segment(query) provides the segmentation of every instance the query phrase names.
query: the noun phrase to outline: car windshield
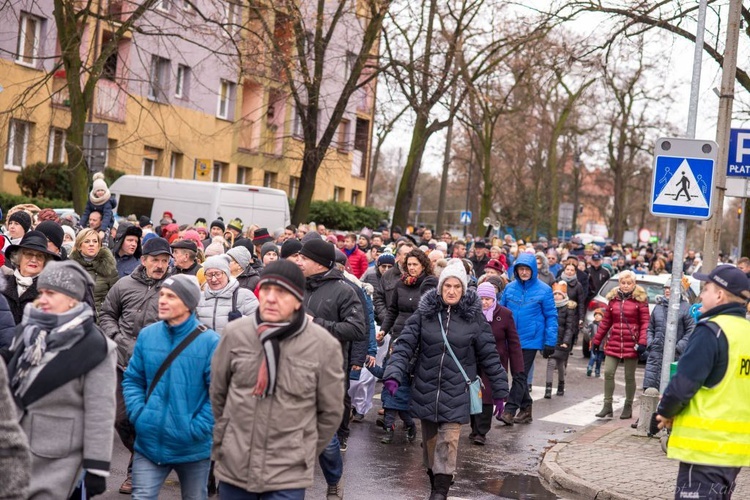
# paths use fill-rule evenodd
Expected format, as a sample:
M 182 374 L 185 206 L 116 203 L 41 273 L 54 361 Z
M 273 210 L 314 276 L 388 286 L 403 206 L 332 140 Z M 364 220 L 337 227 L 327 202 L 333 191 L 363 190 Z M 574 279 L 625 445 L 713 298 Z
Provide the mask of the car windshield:
M 637 285 L 645 289 L 648 296 L 648 300 L 650 304 L 656 304 L 656 298 L 659 296 L 664 294 L 664 289 L 662 284 L 657 283 L 637 281 Z M 618 285 L 618 280 L 608 280 L 602 287 L 599 293 L 601 296 L 606 297 L 608 293 Z

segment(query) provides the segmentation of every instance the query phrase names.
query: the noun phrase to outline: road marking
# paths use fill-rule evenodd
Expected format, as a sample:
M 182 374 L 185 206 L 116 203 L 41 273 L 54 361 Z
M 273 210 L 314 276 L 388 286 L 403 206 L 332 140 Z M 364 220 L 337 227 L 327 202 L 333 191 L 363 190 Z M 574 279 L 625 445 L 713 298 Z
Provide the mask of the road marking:
M 585 426 L 590 424 L 597 420 L 595 414 L 599 412 L 603 404 L 603 393 L 582 402 L 546 416 L 538 419 L 547 422 L 559 423 L 572 426 Z M 615 398 L 613 402 L 613 408 L 615 413 L 622 408 L 624 402 L 624 398 Z

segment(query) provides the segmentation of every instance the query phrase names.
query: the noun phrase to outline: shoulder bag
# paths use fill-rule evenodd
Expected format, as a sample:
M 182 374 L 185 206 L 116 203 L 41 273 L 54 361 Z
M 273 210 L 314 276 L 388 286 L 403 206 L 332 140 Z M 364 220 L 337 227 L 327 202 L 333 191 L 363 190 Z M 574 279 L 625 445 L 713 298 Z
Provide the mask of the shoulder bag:
M 445 345 L 450 355 L 457 365 L 468 387 L 470 394 L 470 414 L 474 415 L 482 413 L 483 402 L 482 399 L 482 391 L 483 385 L 480 377 L 478 375 L 472 383 L 461 364 L 453 351 L 447 338 L 440 314 L 438 314 L 438 318 Z
M 200 323 L 176 348 L 172 350 L 157 371 L 146 393 L 145 402 L 147 402 L 155 387 L 166 371 L 179 354 L 183 351 L 202 333 L 209 329 Z

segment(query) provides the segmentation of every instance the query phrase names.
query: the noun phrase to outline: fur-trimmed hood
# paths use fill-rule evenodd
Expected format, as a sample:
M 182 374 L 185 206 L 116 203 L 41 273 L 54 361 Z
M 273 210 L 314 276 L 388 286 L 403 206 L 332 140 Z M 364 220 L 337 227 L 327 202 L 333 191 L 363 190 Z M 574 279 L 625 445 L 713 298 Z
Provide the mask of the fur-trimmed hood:
M 70 259 L 79 263 L 85 269 L 93 269 L 98 275 L 107 276 L 118 273 L 115 260 L 109 249 L 102 247 L 92 261 L 86 261 L 77 249 L 70 254 Z
M 7 285 L 7 280 L 4 273 L 0 272 L 0 292 L 4 291 Z
M 470 321 L 477 315 L 481 315 L 482 311 L 481 302 L 475 290 L 468 288 L 464 293 L 459 302 L 453 309 L 453 312 L 466 321 Z M 441 311 L 446 309 L 447 307 L 438 293 L 437 289 L 431 289 L 422 296 L 418 308 L 419 311 L 425 319 L 431 319 L 436 317 Z
M 648 297 L 647 293 L 643 287 L 636 285 L 632 295 L 632 298 L 639 302 L 648 302 Z M 619 286 L 614 288 L 607 294 L 606 299 L 610 301 L 617 297 L 619 290 Z

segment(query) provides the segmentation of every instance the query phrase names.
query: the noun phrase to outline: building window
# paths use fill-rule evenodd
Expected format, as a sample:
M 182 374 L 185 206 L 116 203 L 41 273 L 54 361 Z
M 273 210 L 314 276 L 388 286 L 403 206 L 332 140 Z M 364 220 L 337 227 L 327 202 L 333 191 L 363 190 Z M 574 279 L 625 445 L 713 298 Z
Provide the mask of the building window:
M 247 167 L 238 166 L 237 173 L 236 184 L 244 185 L 249 183 L 251 179 L 251 168 Z
M 102 70 L 102 78 L 111 81 L 116 81 L 117 72 L 118 54 L 117 52 L 113 52 L 105 61 L 104 66 Z
M 352 190 L 351 197 L 351 204 L 354 205 L 360 205 L 361 199 L 361 191 Z
M 290 176 L 289 184 L 289 188 L 288 195 L 290 199 L 296 199 L 298 195 L 299 191 L 300 183 L 300 177 Z
M 333 201 L 339 202 L 344 201 L 345 192 L 345 188 L 335 186 L 334 189 L 333 197 Z
M 169 177 L 172 178 L 178 178 L 178 173 L 182 168 L 183 158 L 183 154 L 179 153 L 171 153 Z
M 189 68 L 184 65 L 178 64 L 177 69 L 176 78 L 175 93 L 175 97 L 180 98 L 186 98 L 188 97 L 187 93 L 189 77 Z
M 238 33 L 240 26 L 240 5 L 229 1 L 224 4 L 224 17 L 223 22 L 226 32 L 229 36 L 233 36 Z
M 264 177 L 263 186 L 269 188 L 276 188 L 277 184 L 277 173 L 275 172 L 271 172 L 268 171 L 264 172 Z
M 42 19 L 23 12 L 20 17 L 20 25 L 17 50 L 17 62 L 28 65 L 36 65 L 39 55 L 41 35 L 41 31 Z
M 235 84 L 226 80 L 221 80 L 218 98 L 217 117 L 228 120 L 232 118 L 233 106 L 235 90 Z
M 292 133 L 293 137 L 298 138 L 303 138 L 304 134 L 301 117 L 300 116 L 296 105 L 293 110 L 293 120 Z
M 212 182 L 223 182 L 224 174 L 228 167 L 229 166 L 225 163 L 214 161 L 213 163 L 213 167 Z
M 31 123 L 19 120 L 11 119 L 9 123 L 8 148 L 6 153 L 5 168 L 11 170 L 22 170 L 26 165 L 28 144 L 32 127 Z
M 157 56 L 152 56 L 150 72 L 149 92 L 148 97 L 152 100 L 163 102 L 167 101 L 165 90 L 169 88 L 168 76 L 168 72 L 170 64 L 170 60 Z
M 142 163 L 142 175 L 147 176 L 155 176 L 156 174 L 158 161 L 160 156 L 160 150 L 155 148 L 145 147 L 144 150 L 144 155 Z
M 65 159 L 65 144 L 66 134 L 64 129 L 56 128 L 52 127 L 50 130 L 49 142 L 47 158 L 47 163 L 63 163 Z
M 349 151 L 350 147 L 349 142 L 349 135 L 350 121 L 346 119 L 342 119 L 339 125 L 338 130 L 338 140 L 337 145 L 338 149 L 345 152 Z

